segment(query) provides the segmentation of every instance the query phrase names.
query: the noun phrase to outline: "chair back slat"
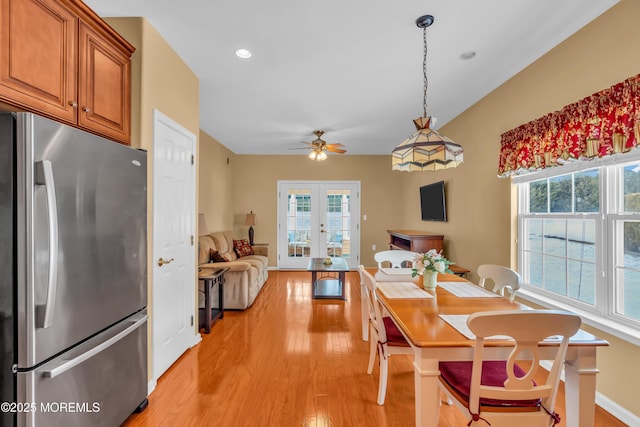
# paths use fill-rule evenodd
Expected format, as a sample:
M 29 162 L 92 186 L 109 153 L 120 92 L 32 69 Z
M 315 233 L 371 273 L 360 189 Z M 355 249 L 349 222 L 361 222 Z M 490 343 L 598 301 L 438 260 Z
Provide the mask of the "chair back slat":
M 358 268 L 359 270 L 361 281 L 364 285 L 364 289 L 366 293 L 366 299 L 368 307 L 370 325 L 375 329 L 379 341 L 383 343 L 387 342 L 386 330 L 384 325 L 381 307 L 375 292 L 377 287 L 377 284 L 374 277 L 361 265 Z
M 491 290 L 504 296 L 506 296 L 504 292 L 505 288 L 509 289 L 509 297 L 512 302 L 515 297 L 516 291 L 520 289 L 522 279 L 519 273 L 505 266 L 489 264 L 483 264 L 478 267 L 477 273 L 480 278 L 479 285 L 486 288 L 488 287 L 487 278 L 493 282 L 493 288 Z
M 374 254 L 374 259 L 378 264 L 378 268 L 382 268 L 386 267 L 387 262 L 392 268 L 412 267 L 415 259 L 418 253 L 412 251 L 400 250 L 388 250 L 386 251 L 381 251 Z
M 553 409 L 555 402 L 560 374 L 568 346 L 568 340 L 580 329 L 581 321 L 579 316 L 571 312 L 548 310 L 507 310 L 475 313 L 469 316 L 467 323 L 470 329 L 476 336 L 469 400 L 470 413 L 478 413 L 480 399 L 517 400 L 540 399 L 544 407 Z M 507 379 L 502 387 L 480 385 L 480 381 L 487 338 L 496 335 L 507 336 L 514 339 L 514 347 L 505 363 Z M 544 384 L 536 385 L 532 381 L 540 366 L 540 342 L 550 338 L 559 341 L 551 369 Z M 516 361 L 529 361 L 530 366 L 524 375 L 516 375 Z

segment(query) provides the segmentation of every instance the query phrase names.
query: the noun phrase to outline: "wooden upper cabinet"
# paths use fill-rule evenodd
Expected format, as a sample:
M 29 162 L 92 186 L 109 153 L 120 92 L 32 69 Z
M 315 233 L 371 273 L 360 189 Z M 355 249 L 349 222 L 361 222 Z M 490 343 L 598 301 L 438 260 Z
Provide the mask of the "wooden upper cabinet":
M 22 110 L 35 112 L 126 144 L 130 144 L 130 100 L 131 58 L 134 48 L 111 28 L 80 0 L 0 0 L 0 103 Z
M 130 129 L 130 58 L 114 47 L 103 37 L 81 21 L 79 28 L 79 102 L 78 123 L 80 127 L 123 141 L 129 141 Z
M 29 111 L 37 111 L 72 124 L 76 122 L 76 110 L 72 105 L 77 100 L 76 67 L 77 62 L 76 53 L 78 19 L 73 13 L 55 1 L 47 0 L 0 0 L 0 96 L 4 102 Z

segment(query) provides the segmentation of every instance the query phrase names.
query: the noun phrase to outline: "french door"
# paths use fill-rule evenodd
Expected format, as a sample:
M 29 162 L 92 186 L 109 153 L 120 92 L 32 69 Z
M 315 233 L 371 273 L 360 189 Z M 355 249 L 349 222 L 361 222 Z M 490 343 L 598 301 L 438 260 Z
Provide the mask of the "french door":
M 306 269 L 310 258 L 343 257 L 350 268 L 357 268 L 360 257 L 360 181 L 278 181 L 278 269 Z

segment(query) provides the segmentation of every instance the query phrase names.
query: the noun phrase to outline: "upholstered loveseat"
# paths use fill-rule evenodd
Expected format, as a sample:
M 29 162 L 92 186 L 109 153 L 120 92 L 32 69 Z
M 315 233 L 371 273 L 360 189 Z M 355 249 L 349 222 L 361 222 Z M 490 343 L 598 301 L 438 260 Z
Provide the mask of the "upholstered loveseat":
M 252 254 L 239 257 L 234 248 L 234 240 L 241 244 L 241 239 L 236 238 L 231 231 L 222 231 L 199 237 L 199 269 L 228 267 L 230 269 L 225 273 L 224 296 L 224 309 L 245 309 L 252 305 L 268 276 L 268 252 L 267 246 L 251 247 Z M 204 297 L 200 291 L 199 306 L 204 307 Z M 216 259 L 211 258 L 217 250 Z M 203 287 L 202 282 L 198 286 Z

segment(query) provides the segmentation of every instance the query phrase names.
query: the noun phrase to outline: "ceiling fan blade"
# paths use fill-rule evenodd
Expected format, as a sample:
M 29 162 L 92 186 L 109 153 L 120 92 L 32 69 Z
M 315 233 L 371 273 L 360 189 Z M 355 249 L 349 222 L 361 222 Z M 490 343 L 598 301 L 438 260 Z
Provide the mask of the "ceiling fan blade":
M 331 144 L 326 144 L 327 147 L 335 147 L 333 148 L 340 147 L 344 147 L 344 145 L 340 143 L 329 143 Z
M 341 154 L 346 153 L 346 151 L 345 149 L 341 149 L 328 146 L 326 147 L 327 151 Z
M 309 147 L 298 147 L 294 148 L 290 148 L 287 150 L 308 150 L 311 148 Z

